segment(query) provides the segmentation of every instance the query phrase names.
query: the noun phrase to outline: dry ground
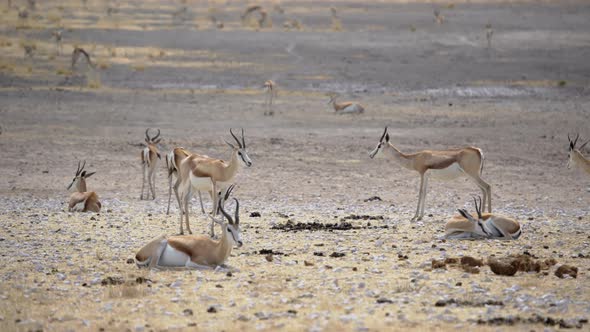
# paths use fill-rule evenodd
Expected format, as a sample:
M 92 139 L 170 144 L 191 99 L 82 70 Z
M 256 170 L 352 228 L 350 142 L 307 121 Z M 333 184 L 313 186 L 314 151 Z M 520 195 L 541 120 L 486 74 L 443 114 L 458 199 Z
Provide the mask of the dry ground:
M 239 21 L 247 2 L 112 2 L 44 1 L 23 20 L 15 8 L 1 8 L 0 63 L 0 250 L 0 330 L 168 330 L 177 329 L 236 330 L 494 329 L 507 327 L 525 330 L 587 326 L 590 315 L 589 263 L 590 181 L 587 175 L 567 169 L 567 132 L 578 132 L 589 139 L 590 5 L 574 1 L 544 3 L 487 1 L 422 3 L 390 1 L 368 4 L 353 1 L 264 3 L 274 25 L 257 28 Z M 228 129 L 244 127 L 253 167 L 241 169 L 235 194 L 242 204 L 244 246 L 232 252 L 227 268 L 216 271 L 144 271 L 127 262 L 144 243 L 157 235 L 178 233 L 178 211 L 165 215 L 167 193 L 164 162 L 158 167 L 156 201 L 139 201 L 141 173 L 138 155 L 146 126 L 162 129 L 162 152 L 178 146 L 225 159 L 230 154 L 221 138 L 230 139 Z M 494 210 L 519 219 L 524 233 L 517 241 L 443 241 L 444 223 L 459 207 L 471 207 L 471 196 L 480 193 L 469 181 L 431 182 L 424 221 L 410 223 L 417 201 L 418 176 L 384 159 L 367 158 L 387 124 L 393 141 L 403 152 L 470 145 L 482 147 L 486 157 L 484 177 L 492 186 Z M 519 272 L 513 277 L 497 276 L 485 265 L 474 275 L 454 266 L 432 270 L 431 260 L 467 256 L 482 258 L 522 253 L 578 267 L 577 279 L 555 277 L 556 266 L 538 273 Z M 97 172 L 87 183 L 101 197 L 104 209 L 99 215 L 66 212 L 67 190 L 78 161 L 86 159 L 88 170 Z M 334 115 L 326 104 L 329 91 L 362 102 L 368 111 L 362 115 Z M 289 232 L 274 228 L 288 222 L 340 223 L 344 218 L 354 229 Z M 280 85 L 275 117 L 264 117 L 262 83 L 271 77 Z M 75 44 L 88 49 L 96 62 L 95 70 L 82 63 L 71 69 L 69 54 Z M 64 29 L 63 53 L 58 55 L 50 34 L 56 28 Z M 193 202 L 192 229 L 206 232 L 205 221 Z M 486 49 L 485 24 L 490 21 L 494 30 L 493 49 Z M 433 8 L 440 8 L 447 21 L 440 26 L 434 22 Z M 330 7 L 338 8 L 341 27 L 330 20 Z M 300 29 L 282 26 L 288 20 L 300 20 Z M 24 55 L 24 46 L 35 46 L 32 57 Z M 211 15 L 225 24 L 220 30 L 212 22 Z M 370 216 L 370 220 L 349 220 L 349 216 Z M 455 300 L 456 304 L 435 306 L 440 301 Z M 11 1 L 23 11 L 25 1 Z M 366 201 L 376 195 L 382 201 Z

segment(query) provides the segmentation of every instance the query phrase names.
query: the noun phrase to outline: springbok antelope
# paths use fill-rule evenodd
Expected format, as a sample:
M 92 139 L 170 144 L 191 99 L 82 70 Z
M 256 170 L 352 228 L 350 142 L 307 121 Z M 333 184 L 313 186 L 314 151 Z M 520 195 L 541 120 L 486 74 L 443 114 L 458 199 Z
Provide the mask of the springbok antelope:
M 329 101 L 328 104 L 332 104 L 332 105 L 334 109 L 335 113 L 339 114 L 352 113 L 363 113 L 365 109 L 364 108 L 361 104 L 354 102 L 347 102 L 337 103 L 335 99 L 339 96 L 336 94 L 331 96 Z
M 473 147 L 435 151 L 431 150 L 426 150 L 411 154 L 404 154 L 389 142 L 390 138 L 386 127 L 375 149 L 370 152 L 370 158 L 374 158 L 380 151 L 387 156 L 391 158 L 403 167 L 407 169 L 417 171 L 420 175 L 421 180 L 420 185 L 418 205 L 416 212 L 412 220 L 421 220 L 424 214 L 425 201 L 427 190 L 427 184 L 429 175 L 444 180 L 451 180 L 463 175 L 465 175 L 476 183 L 483 193 L 483 209 L 485 209 L 487 198 L 488 206 L 488 212 L 491 212 L 491 186 L 481 178 L 484 162 L 484 157 L 482 152 L 479 148 Z
M 219 224 L 222 229 L 222 235 L 220 239 L 216 240 L 204 235 L 191 235 L 161 236 L 154 239 L 138 251 L 135 257 L 136 263 L 138 267 L 148 267 L 150 268 L 167 267 L 207 268 L 219 266 L 225 263 L 230 255 L 234 246 L 241 247 L 243 244 L 241 236 L 239 220 L 239 201 L 234 198 L 236 205 L 234 219 L 227 213 L 220 201 L 219 208 L 227 221 L 216 219 L 212 216 L 210 216 L 214 222 Z
M 177 179 L 174 188 L 178 193 L 179 206 L 184 207 L 180 209 L 180 234 L 183 234 L 182 220 L 183 210 L 188 212 L 188 205 L 192 192 L 197 191 L 211 192 L 213 203 L 212 215 L 214 215 L 218 205 L 218 190 L 226 188 L 232 183 L 239 169 L 240 161 L 248 167 L 252 166 L 252 162 L 247 153 L 243 128 L 242 131 L 241 143 L 230 128 L 230 133 L 238 145 L 236 146 L 226 141 L 225 142 L 232 150 L 232 154 L 229 162 L 195 154 L 189 156 L 183 159 L 178 166 Z M 185 213 L 185 222 L 190 235 L 192 233 L 189 227 L 189 218 L 188 213 Z M 211 236 L 214 237 L 214 224 L 212 221 L 211 226 Z
M 74 178 L 67 188 L 68 191 L 73 187 L 74 192 L 71 194 L 68 206 L 68 211 L 73 212 L 85 212 L 90 211 L 98 213 L 100 212 L 101 206 L 98 196 L 95 192 L 91 192 L 87 191 L 86 180 L 96 172 L 87 173 L 84 169 L 86 162 L 85 160 L 80 168 L 80 161 L 78 164 L 76 173 Z
M 590 160 L 583 156 L 581 152 L 586 145 L 590 142 L 590 139 L 584 143 L 577 149 L 576 145 L 579 138 L 579 134 L 578 133 L 573 141 L 568 134 L 569 146 L 569 153 L 567 167 L 569 170 L 573 165 L 583 170 L 588 174 L 590 174 Z
M 90 56 L 84 49 L 79 47 L 75 47 L 72 53 L 71 66 L 73 70 L 81 54 L 85 57 L 88 64 L 91 68 L 94 68 L 94 65 L 91 60 Z
M 160 136 L 160 129 L 157 129 L 157 134 L 151 138 L 148 131 L 152 128 L 147 128 L 145 134 L 145 141 L 148 145 L 142 150 L 141 154 L 142 170 L 143 175 L 142 180 L 142 187 L 140 196 L 140 200 L 144 200 L 144 191 L 146 179 L 146 172 L 147 170 L 148 189 L 146 194 L 145 199 L 148 199 L 151 190 L 152 195 L 152 199 L 155 199 L 155 171 L 158 159 L 162 159 L 158 149 L 156 145 L 160 142 L 161 138 L 157 138 Z
M 56 45 L 56 49 L 57 55 L 61 55 L 62 49 L 63 51 L 62 42 L 62 34 L 63 30 L 56 30 L 52 32 L 52 37 L 54 38 Z
M 270 116 L 274 115 L 274 111 L 272 106 L 273 102 L 273 98 L 276 98 L 277 94 L 277 87 L 276 83 L 272 80 L 267 80 L 264 84 L 264 88 L 266 93 L 265 100 L 265 110 L 264 115 L 268 115 Z
M 481 197 L 479 197 L 480 203 L 478 204 L 474 197 L 475 208 L 478 218 L 474 218 L 470 213 L 463 209 L 458 209 L 460 215 L 453 216 L 447 223 L 445 227 L 445 238 L 450 239 L 462 239 L 485 238 L 507 239 L 510 240 L 519 238 L 521 234 L 521 228 L 519 223 L 515 220 L 511 218 L 495 214 L 481 212 Z

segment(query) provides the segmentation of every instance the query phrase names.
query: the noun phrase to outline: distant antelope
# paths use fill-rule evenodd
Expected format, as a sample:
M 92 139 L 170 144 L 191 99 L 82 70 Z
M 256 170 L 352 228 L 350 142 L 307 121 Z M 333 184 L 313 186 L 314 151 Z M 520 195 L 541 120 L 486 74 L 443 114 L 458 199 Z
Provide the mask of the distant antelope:
M 271 80 L 267 80 L 264 84 L 264 88 L 266 93 L 265 102 L 265 110 L 264 115 L 268 115 L 270 116 L 274 115 L 273 104 L 273 98 L 276 98 L 277 94 L 277 86 L 275 82 Z
M 465 175 L 479 186 L 483 194 L 483 209 L 485 209 L 487 198 L 488 206 L 488 212 L 491 212 L 491 186 L 481 178 L 481 173 L 483 169 L 484 159 L 483 153 L 479 148 L 473 147 L 469 147 L 437 151 L 427 150 L 411 154 L 404 154 L 389 142 L 389 135 L 386 127 L 375 149 L 370 154 L 371 159 L 381 151 L 387 156 L 391 158 L 404 168 L 416 171 L 420 174 L 420 185 L 418 205 L 416 212 L 412 220 L 421 220 L 424 214 L 424 210 L 428 178 L 431 173 L 433 177 L 445 180 L 451 180 L 463 175 Z
M 445 17 L 442 15 L 441 14 L 439 9 L 434 9 L 433 13 L 434 13 L 435 18 L 435 22 L 439 24 L 439 25 L 444 23 Z
M 496 238 L 499 239 L 506 239 L 510 240 L 519 238 L 521 234 L 521 228 L 519 223 L 515 219 L 495 214 L 481 212 L 481 196 L 479 206 L 474 197 L 475 209 L 478 217 L 476 219 L 464 209 L 458 209 L 460 215 L 453 216 L 447 223 L 445 227 L 445 238 L 450 239 Z
M 335 113 L 339 114 L 352 113 L 364 113 L 365 109 L 364 108 L 361 104 L 354 102 L 347 102 L 337 103 L 335 99 L 339 96 L 336 94 L 331 96 L 329 101 L 328 104 L 332 104 L 332 105 L 334 109 Z
M 260 28 L 264 27 L 266 20 L 268 15 L 264 8 L 259 5 L 254 5 L 247 7 L 243 14 L 241 16 L 242 22 L 245 22 L 253 13 L 257 12 L 259 15 L 257 22 Z
M 227 161 L 194 154 L 189 156 L 181 161 L 178 170 L 177 180 L 173 188 L 178 191 L 179 206 L 184 207 L 184 211 L 188 211 L 188 206 L 191 195 L 195 191 L 203 191 L 212 193 L 213 204 L 212 215 L 217 211 L 218 197 L 218 191 L 229 186 L 233 181 L 239 169 L 240 162 L 249 167 L 253 164 L 247 153 L 243 128 L 242 133 L 241 141 L 235 136 L 230 128 L 230 133 L 238 145 L 236 146 L 226 141 L 226 143 L 232 150 L 231 160 Z M 185 221 L 188 232 L 192 234 L 189 225 L 189 218 L 188 213 L 185 213 Z M 180 209 L 180 234 L 183 234 L 182 219 L 183 209 Z M 214 223 L 211 223 L 211 236 L 214 237 Z
M 68 211 L 83 212 L 91 211 L 94 212 L 99 213 L 101 208 L 101 204 L 96 193 L 87 191 L 86 180 L 96 172 L 87 173 L 84 169 L 86 161 L 85 160 L 81 167 L 79 161 L 75 177 L 67 188 L 69 190 L 73 187 L 74 192 L 70 197 L 68 207 Z
M 586 145 L 590 142 L 590 139 L 584 143 L 577 149 L 576 145 L 579 138 L 579 134 L 578 133 L 573 141 L 568 134 L 569 146 L 569 153 L 567 167 L 569 170 L 572 166 L 572 165 L 576 166 L 584 171 L 588 174 L 590 174 L 590 160 L 584 156 L 581 152 Z
M 486 23 L 486 37 L 487 41 L 488 49 L 491 49 L 492 45 L 492 39 L 494 31 L 493 32 L 492 26 L 489 22 L 487 25 Z
M 142 182 L 142 187 L 140 196 L 140 200 L 144 199 L 144 191 L 146 179 L 146 172 L 147 170 L 148 190 L 145 199 L 149 199 L 150 190 L 152 194 L 152 199 L 155 199 L 155 172 L 158 159 L 162 159 L 158 149 L 156 145 L 160 142 L 161 138 L 157 138 L 160 136 L 160 129 L 157 129 L 157 134 L 153 137 L 149 137 L 149 130 L 152 128 L 147 128 L 145 134 L 145 139 L 147 146 L 143 149 L 141 153 L 142 171 L 143 175 Z
M 72 53 L 71 68 L 73 69 L 75 66 L 81 54 L 82 55 L 86 58 L 87 63 L 90 67 L 94 68 L 94 65 L 91 60 L 90 56 L 84 49 L 79 47 L 75 47 Z
M 203 235 L 193 235 L 161 236 L 153 240 L 143 247 L 135 256 L 135 260 L 138 267 L 150 267 L 148 268 L 167 267 L 206 268 L 219 266 L 225 263 L 230 255 L 234 246 L 240 247 L 243 245 L 240 228 L 239 219 L 239 201 L 234 199 L 236 203 L 234 219 L 227 213 L 221 203 L 219 206 L 222 213 L 227 219 L 227 223 L 223 220 L 216 219 L 211 215 L 212 220 L 220 225 L 222 229 L 222 234 L 220 240 L 215 240 Z
M 63 30 L 57 30 L 52 32 L 52 37 L 54 38 L 56 45 L 56 47 L 57 55 L 61 55 L 62 49 L 63 51 L 62 44 L 62 34 Z

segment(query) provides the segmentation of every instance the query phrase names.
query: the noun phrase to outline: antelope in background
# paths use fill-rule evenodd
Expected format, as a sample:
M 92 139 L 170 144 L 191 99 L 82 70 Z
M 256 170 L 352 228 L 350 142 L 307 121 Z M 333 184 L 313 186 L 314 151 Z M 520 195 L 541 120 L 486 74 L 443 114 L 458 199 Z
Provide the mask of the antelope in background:
M 240 162 L 249 167 L 253 164 L 247 153 L 243 128 L 242 133 L 241 141 L 237 138 L 230 128 L 230 133 L 237 143 L 237 147 L 226 141 L 225 142 L 232 150 L 231 159 L 227 161 L 194 154 L 183 159 L 178 166 L 177 179 L 174 188 L 178 193 L 177 197 L 180 208 L 180 234 L 183 234 L 182 220 L 183 210 L 186 212 L 189 210 L 188 206 L 191 196 L 194 191 L 204 191 L 212 193 L 213 204 L 212 215 L 214 215 L 218 208 L 218 191 L 222 190 L 232 184 L 235 177 L 239 169 Z M 190 235 L 192 233 L 189 227 L 189 218 L 188 213 L 185 213 L 185 222 Z M 211 226 L 211 236 L 214 237 L 214 224 L 212 221 Z
M 90 211 L 98 213 L 100 212 L 101 206 L 98 196 L 95 192 L 91 192 L 87 191 L 86 180 L 96 172 L 87 173 L 84 169 L 86 162 L 85 160 L 80 168 L 80 162 L 78 162 L 77 170 L 74 178 L 67 188 L 68 191 L 73 187 L 74 193 L 71 194 L 68 206 L 68 211 L 73 212 L 85 212 Z
M 268 115 L 270 116 L 274 115 L 274 112 L 272 104 L 273 104 L 273 98 L 276 98 L 277 94 L 277 86 L 275 82 L 271 80 L 267 80 L 264 84 L 264 88 L 266 93 L 265 100 L 265 110 L 264 115 Z
M 72 53 L 71 66 L 73 70 L 81 54 L 82 55 L 86 58 L 86 60 L 88 65 L 92 68 L 94 68 L 94 65 L 91 60 L 90 56 L 84 49 L 79 47 L 75 47 Z
M 332 105 L 334 109 L 335 113 L 339 114 L 352 113 L 364 113 L 365 109 L 364 108 L 361 104 L 354 102 L 346 102 L 338 103 L 337 104 L 336 99 L 339 95 L 337 94 L 333 94 L 335 95 L 331 95 L 328 104 L 332 104 Z
M 146 194 L 145 199 L 149 199 L 150 190 L 152 194 L 152 199 L 155 199 L 155 171 L 158 160 L 162 158 L 156 145 L 160 142 L 161 138 L 157 138 L 160 136 L 160 129 L 157 129 L 157 133 L 154 137 L 150 137 L 149 132 L 151 128 L 147 128 L 145 132 L 145 141 L 148 145 L 141 151 L 142 173 L 143 173 L 141 194 L 140 195 L 140 200 L 144 200 L 144 191 L 146 179 L 146 172 L 147 170 L 148 189 Z
M 505 239 L 510 240 L 519 238 L 521 234 L 521 228 L 519 223 L 514 219 L 495 214 L 487 213 L 482 214 L 481 209 L 482 202 L 479 196 L 479 206 L 474 197 L 475 209 L 478 217 L 476 219 L 464 209 L 458 209 L 460 215 L 453 216 L 447 223 L 445 227 L 445 238 L 450 239 L 472 239 L 477 238 L 500 239 Z
M 578 148 L 575 148 L 579 138 L 579 134 L 578 133 L 573 141 L 568 134 L 569 148 L 569 152 L 567 167 L 569 169 L 571 169 L 572 165 L 575 166 L 584 171 L 588 174 L 590 174 L 590 160 L 583 156 L 581 152 L 586 145 L 590 142 L 590 139 L 584 143 Z
M 421 220 L 424 214 L 425 201 L 427 190 L 427 184 L 429 175 L 444 180 L 451 180 L 464 175 L 476 183 L 483 193 L 483 205 L 482 210 L 485 210 L 486 202 L 486 198 L 488 203 L 488 212 L 491 212 L 491 186 L 481 178 L 481 173 L 483 169 L 484 159 L 483 153 L 479 148 L 473 147 L 435 151 L 431 150 L 426 150 L 411 154 L 404 154 L 389 142 L 389 135 L 386 127 L 375 149 L 370 152 L 370 158 L 374 158 L 380 151 L 387 156 L 391 158 L 404 168 L 416 171 L 420 174 L 420 185 L 418 205 L 416 212 L 412 220 Z
M 151 268 L 162 267 L 208 268 L 219 266 L 225 263 L 230 255 L 234 246 L 240 247 L 243 245 L 240 228 L 239 219 L 239 201 L 234 198 L 235 202 L 235 214 L 233 218 L 227 213 L 220 201 L 218 205 L 221 212 L 227 220 L 227 224 L 223 219 L 219 220 L 210 215 L 212 221 L 220 225 L 222 229 L 222 234 L 220 240 L 215 240 L 203 235 L 195 235 L 161 236 L 152 240 L 140 250 L 135 257 L 136 263 L 138 267 L 147 267 Z

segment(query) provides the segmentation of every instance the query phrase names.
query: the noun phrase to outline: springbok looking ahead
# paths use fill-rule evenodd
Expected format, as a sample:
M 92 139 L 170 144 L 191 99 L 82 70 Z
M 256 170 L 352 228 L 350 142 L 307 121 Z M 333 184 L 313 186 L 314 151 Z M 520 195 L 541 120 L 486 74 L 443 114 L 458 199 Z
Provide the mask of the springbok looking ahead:
M 521 234 L 521 228 L 519 223 L 515 220 L 511 218 L 495 214 L 481 212 L 481 196 L 479 206 L 474 197 L 475 208 L 477 215 L 476 219 L 464 209 L 459 209 L 460 216 L 458 215 L 453 216 L 447 223 L 445 227 L 445 238 L 450 239 L 464 239 L 487 238 L 506 239 L 510 240 L 519 238 Z
M 451 180 L 464 175 L 476 183 L 483 193 L 483 209 L 485 209 L 487 198 L 488 206 L 488 212 L 491 212 L 491 186 L 481 178 L 481 172 L 483 168 L 484 158 L 482 151 L 478 148 L 474 147 L 468 147 L 457 149 L 441 150 L 437 151 L 433 150 L 426 150 L 411 154 L 404 154 L 389 142 L 390 138 L 386 127 L 376 147 L 370 154 L 370 158 L 374 158 L 380 151 L 406 169 L 417 171 L 420 176 L 420 186 L 418 204 L 415 215 L 411 220 L 421 220 L 424 214 L 425 201 L 427 190 L 427 184 L 429 175 L 444 180 Z
M 239 220 L 239 204 L 238 200 L 234 198 L 236 206 L 234 219 L 227 213 L 220 201 L 218 205 L 222 214 L 224 215 L 227 221 L 215 219 L 212 215 L 212 220 L 220 225 L 222 229 L 222 234 L 220 239 L 216 240 L 204 235 L 193 235 L 161 236 L 152 240 L 137 253 L 135 259 L 138 267 L 173 267 L 206 268 L 219 266 L 225 263 L 230 255 L 234 246 L 241 247 L 242 241 Z
M 74 178 L 67 188 L 69 190 L 73 187 L 75 192 L 71 194 L 69 201 L 68 208 L 69 211 L 84 212 L 90 211 L 99 213 L 101 208 L 101 204 L 96 193 L 87 191 L 86 180 L 96 172 L 87 173 L 84 169 L 86 162 L 85 160 L 80 168 L 80 162 L 78 162 L 77 170 Z
M 146 178 L 146 170 L 147 172 L 148 189 L 145 198 L 145 199 L 149 199 L 149 194 L 151 190 L 152 195 L 152 199 L 155 199 L 155 171 L 158 160 L 162 158 L 156 145 L 160 142 L 161 138 L 157 138 L 160 136 L 160 129 L 157 129 L 157 134 L 151 138 L 149 134 L 150 128 L 145 130 L 145 141 L 148 145 L 142 150 L 141 154 L 142 170 L 143 175 L 142 180 L 142 187 L 140 196 L 140 200 L 144 199 L 144 193 Z

